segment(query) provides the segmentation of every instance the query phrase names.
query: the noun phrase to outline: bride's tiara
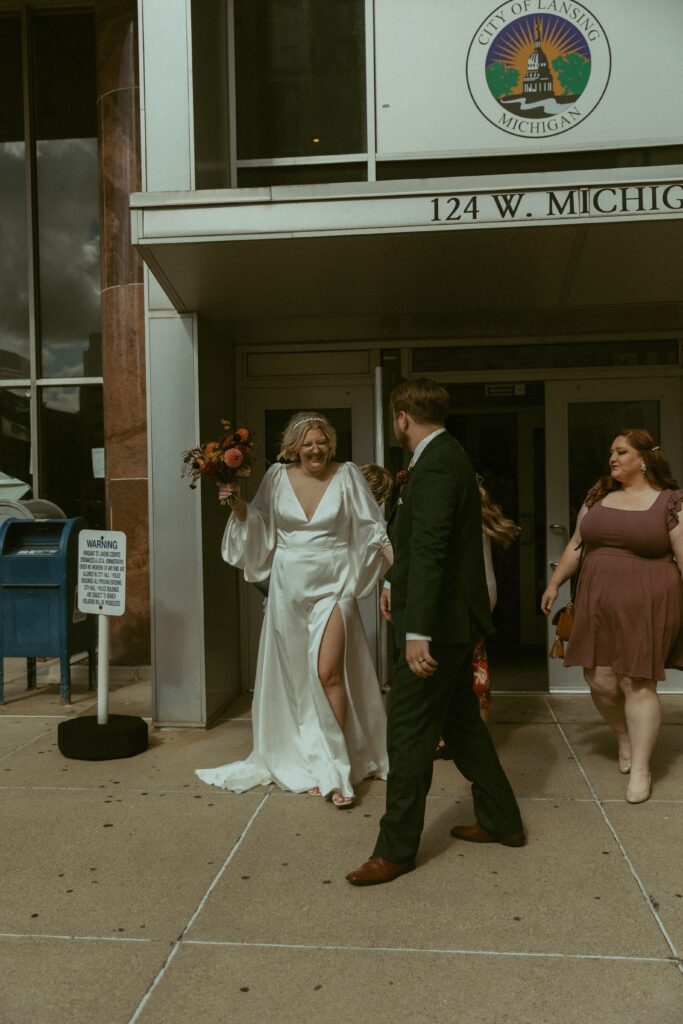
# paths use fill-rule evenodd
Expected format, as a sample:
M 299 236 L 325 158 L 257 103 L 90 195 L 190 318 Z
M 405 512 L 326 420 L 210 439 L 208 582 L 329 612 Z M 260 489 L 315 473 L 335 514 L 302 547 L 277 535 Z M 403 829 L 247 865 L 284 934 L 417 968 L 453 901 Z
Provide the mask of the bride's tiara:
M 298 426 L 304 423 L 309 422 L 313 422 L 322 423 L 326 422 L 325 418 L 321 416 L 309 416 L 300 419 L 295 422 L 291 424 L 290 429 L 293 429 Z

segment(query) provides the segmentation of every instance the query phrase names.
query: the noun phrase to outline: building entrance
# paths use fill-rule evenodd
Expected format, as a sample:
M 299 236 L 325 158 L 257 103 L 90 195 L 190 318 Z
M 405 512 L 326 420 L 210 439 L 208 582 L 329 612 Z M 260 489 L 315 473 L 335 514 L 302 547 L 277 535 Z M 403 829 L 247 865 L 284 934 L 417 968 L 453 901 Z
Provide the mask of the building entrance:
M 544 379 L 456 383 L 443 380 L 452 399 L 446 427 L 461 442 L 494 501 L 522 527 L 519 539 L 507 550 L 493 546 L 498 602 L 493 616 L 497 631 L 488 648 L 494 691 L 582 691 L 585 687 L 580 670 L 565 669 L 561 660 L 549 660 L 547 654 L 555 631 L 540 611 L 540 597 L 571 531 L 586 491 L 607 468 L 607 453 L 614 434 L 626 426 L 645 426 L 659 439 L 679 480 L 683 475 L 679 413 L 679 376 L 554 379 L 547 372 Z M 276 458 L 279 438 L 287 418 L 298 409 L 315 409 L 328 414 L 339 432 L 339 459 L 359 462 L 384 461 L 394 472 L 405 460 L 390 434 L 389 416 L 378 414 L 397 378 L 382 382 L 380 373 L 352 383 L 339 376 L 334 384 L 287 381 L 287 387 L 247 383 L 241 393 L 242 417 L 259 432 L 262 466 L 250 483 L 252 492 L 266 466 Z M 242 584 L 242 686 L 252 686 L 262 617 L 262 598 L 255 588 Z M 365 627 L 382 676 L 390 676 L 390 661 L 374 599 L 366 599 L 362 610 Z M 661 689 L 683 690 L 681 673 L 673 671 Z M 558 599 L 558 608 L 569 599 L 569 586 L 565 584 Z
M 252 497 L 267 467 L 277 460 L 283 430 L 292 415 L 298 411 L 311 410 L 326 415 L 337 431 L 338 439 L 336 459 L 341 462 L 351 460 L 359 464 L 375 461 L 375 442 L 373 389 L 371 383 L 330 386 L 294 384 L 288 382 L 287 386 L 245 388 L 241 395 L 242 421 L 249 422 L 257 434 L 259 462 L 248 491 L 248 496 Z M 240 585 L 240 601 L 242 621 L 247 626 L 242 631 L 242 679 L 249 689 L 254 685 L 259 640 L 263 618 L 263 596 L 256 588 L 242 581 Z M 361 615 L 373 658 L 380 663 L 380 626 L 377 602 L 373 596 L 361 601 Z
M 680 378 L 670 374 L 664 377 L 552 381 L 546 384 L 546 469 L 547 575 L 551 572 L 574 529 L 577 515 L 588 489 L 607 468 L 607 452 L 614 437 L 622 428 L 645 427 L 658 440 L 670 463 L 674 477 L 680 481 L 683 468 L 680 421 Z M 549 660 L 549 686 L 552 691 L 582 690 L 585 686 L 580 668 L 566 669 L 560 660 Z M 666 681 L 658 685 L 658 691 L 682 692 L 683 688 L 683 672 L 669 669 Z M 569 601 L 569 583 L 560 589 L 556 608 Z M 552 643 L 554 631 L 548 622 L 548 643 Z
M 453 402 L 446 427 L 463 445 L 492 498 L 521 528 L 520 539 L 507 550 L 494 544 L 493 551 L 498 597 L 493 617 L 497 632 L 488 645 L 493 687 L 498 690 L 547 690 L 547 671 L 544 618 L 539 610 L 540 597 L 545 585 L 545 488 L 544 385 L 541 380 L 524 383 L 508 383 L 452 385 L 448 387 Z

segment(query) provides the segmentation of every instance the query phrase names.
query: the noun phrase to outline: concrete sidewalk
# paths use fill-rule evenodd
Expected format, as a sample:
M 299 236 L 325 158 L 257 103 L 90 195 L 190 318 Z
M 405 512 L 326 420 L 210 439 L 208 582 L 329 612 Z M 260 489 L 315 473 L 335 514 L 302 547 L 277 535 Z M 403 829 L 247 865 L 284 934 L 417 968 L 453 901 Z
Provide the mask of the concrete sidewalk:
M 18 670 L 0 714 L 3 895 L 0 917 L 1 1024 L 225 1024 L 421 1024 L 641 1024 L 679 1024 L 683 1018 L 683 976 L 678 958 L 683 948 L 683 697 L 664 696 L 664 724 L 655 759 L 653 797 L 644 805 L 626 805 L 614 747 L 587 696 L 507 695 L 496 698 L 490 725 L 522 807 L 530 843 L 522 850 L 457 843 L 447 833 L 453 823 L 473 820 L 468 788 L 450 763 L 437 762 L 418 870 L 386 886 L 356 890 L 343 877 L 370 854 L 383 808 L 384 786 L 379 781 L 362 784 L 358 806 L 344 812 L 319 799 L 260 789 L 240 796 L 207 788 L 192 771 L 244 756 L 251 750 L 251 729 L 246 705 L 210 731 L 151 731 L 149 751 L 131 760 L 98 763 L 65 760 L 57 750 L 56 725 L 65 716 L 94 712 L 94 697 L 77 678 L 71 709 L 61 707 L 56 683 L 27 696 Z M 146 715 L 148 682 L 113 686 L 110 711 Z

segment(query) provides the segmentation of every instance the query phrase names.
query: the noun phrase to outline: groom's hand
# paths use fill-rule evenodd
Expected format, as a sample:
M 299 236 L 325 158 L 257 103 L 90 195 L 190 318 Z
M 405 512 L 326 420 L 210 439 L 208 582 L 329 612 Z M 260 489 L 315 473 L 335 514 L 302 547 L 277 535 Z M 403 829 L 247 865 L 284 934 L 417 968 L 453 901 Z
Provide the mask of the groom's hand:
M 380 609 L 381 613 L 387 622 L 392 622 L 391 607 L 391 588 L 387 586 L 384 586 L 381 591 L 380 596 Z
M 429 641 L 420 639 L 410 639 L 406 641 L 406 660 L 409 667 L 413 673 L 421 678 L 428 678 L 434 674 L 438 667 L 438 662 L 431 656 L 430 652 Z

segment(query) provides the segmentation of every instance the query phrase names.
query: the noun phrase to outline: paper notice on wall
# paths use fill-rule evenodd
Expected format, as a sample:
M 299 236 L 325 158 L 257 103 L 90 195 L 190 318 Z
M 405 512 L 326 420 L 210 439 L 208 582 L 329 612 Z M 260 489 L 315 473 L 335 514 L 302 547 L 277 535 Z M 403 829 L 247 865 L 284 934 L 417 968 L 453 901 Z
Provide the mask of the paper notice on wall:
M 105 474 L 104 452 L 104 448 L 92 448 L 91 451 L 93 474 L 94 479 L 104 478 Z

